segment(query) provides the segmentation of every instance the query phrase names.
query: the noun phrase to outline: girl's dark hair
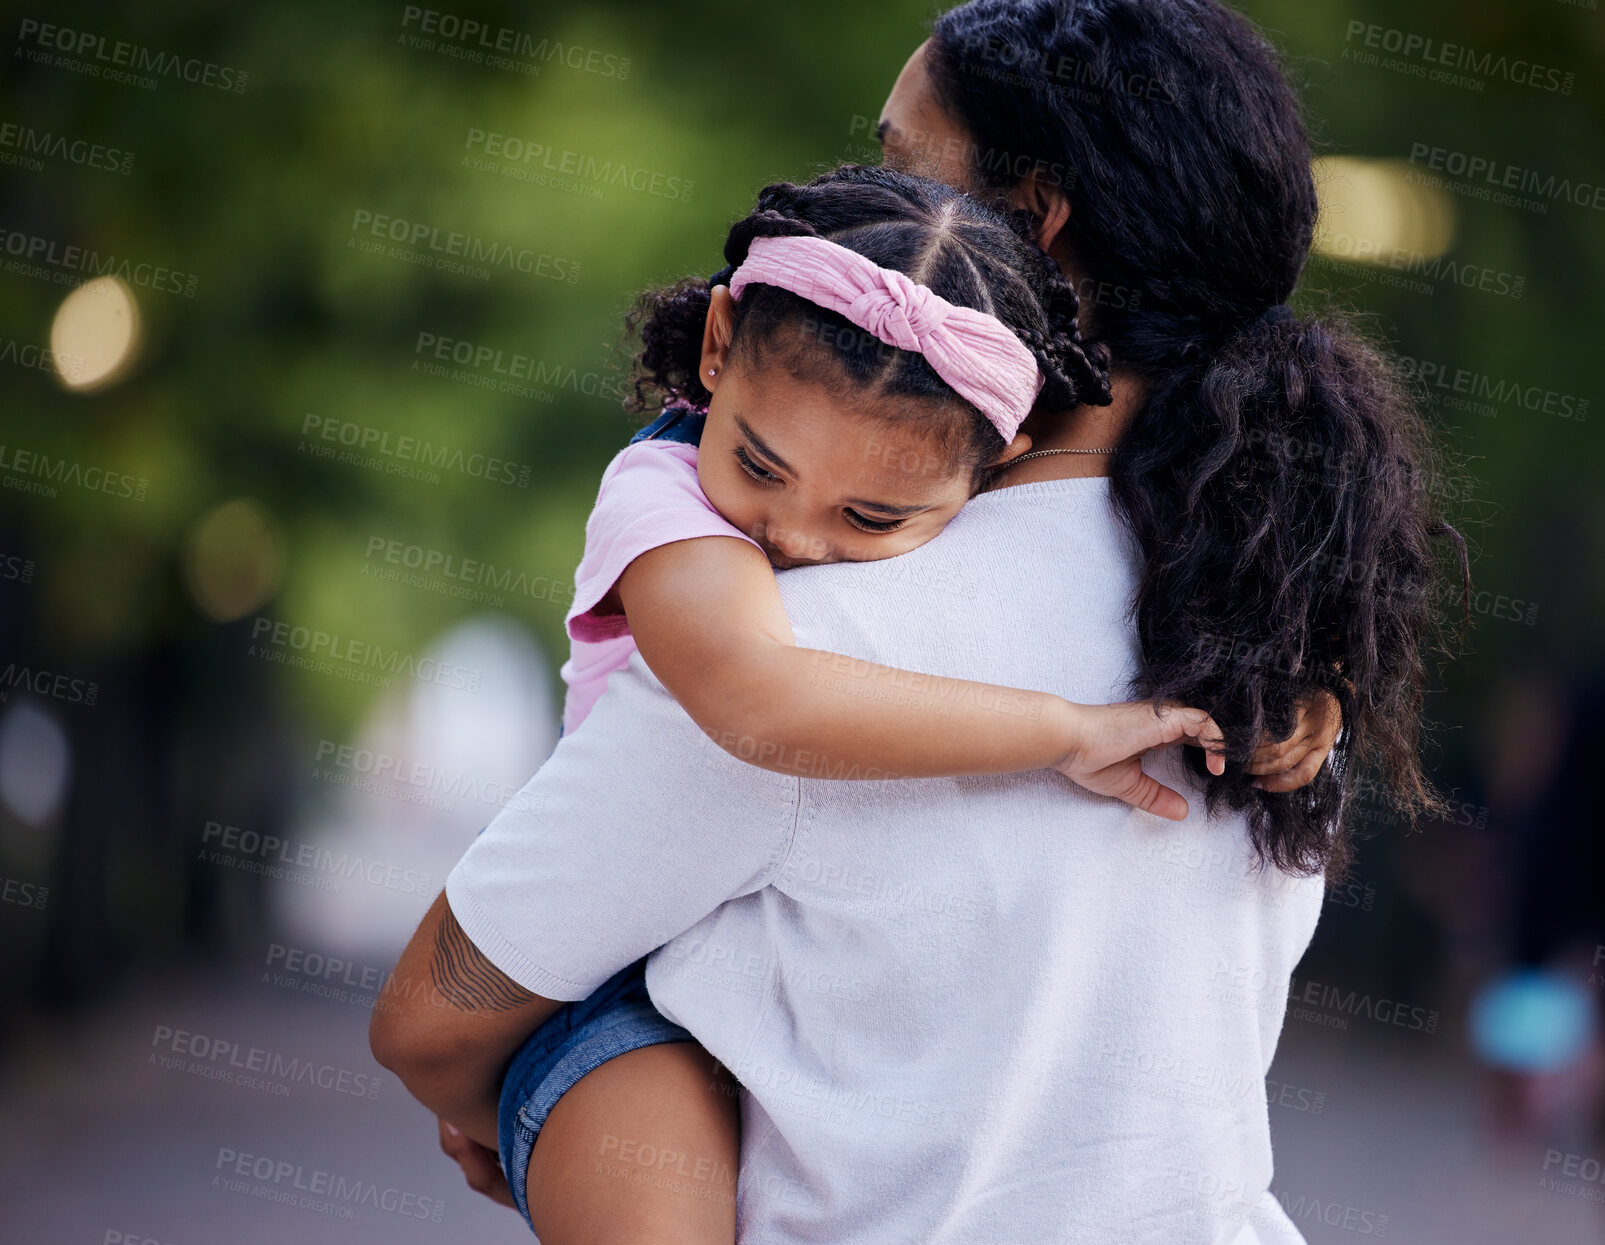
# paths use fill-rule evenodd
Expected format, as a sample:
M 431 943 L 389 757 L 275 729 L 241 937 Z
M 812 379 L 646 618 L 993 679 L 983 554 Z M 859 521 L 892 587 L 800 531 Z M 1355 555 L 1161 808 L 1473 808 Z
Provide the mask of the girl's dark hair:
M 755 210 L 732 226 L 723 249 L 727 266 L 708 280 L 693 278 L 641 295 L 628 321 L 643 343 L 635 362 L 635 396 L 625 404 L 634 411 L 650 411 L 675 402 L 704 407 L 711 396 L 700 380 L 699 363 L 711 286 L 728 283 L 756 237 L 822 236 L 916 280 L 953 304 L 989 312 L 1014 331 L 1032 352 L 1045 378 L 1043 397 L 1059 405 L 1109 402 L 1106 356 L 1082 344 L 1076 318 L 1078 303 L 1074 288 L 1032 240 L 1029 217 L 986 206 L 948 186 L 883 167 L 843 165 L 803 185 L 776 183 L 760 190 Z M 844 317 L 777 287 L 753 284 L 735 305 L 730 356 L 755 361 L 778 353 L 792 373 L 843 391 L 915 398 L 951 406 L 959 418 L 943 420 L 927 411 L 938 444 L 979 483 L 982 465 L 1004 447 L 994 425 L 938 377 L 923 355 L 888 346 Z
M 1433 629 L 1434 535 L 1459 536 L 1435 512 L 1431 444 L 1425 427 L 1391 363 L 1335 318 L 1297 318 L 1285 309 L 1310 250 L 1317 211 L 1310 150 L 1297 99 L 1269 42 L 1245 19 L 1215 0 L 974 0 L 936 19 L 926 64 L 943 109 L 968 131 L 973 175 L 996 192 L 1012 188 L 1029 169 L 1064 187 L 1072 208 L 1063 236 L 1079 274 L 1101 291 L 1085 332 L 1147 388 L 1112 461 L 1112 497 L 1141 550 L 1134 616 L 1141 646 L 1137 691 L 1210 709 L 1228 737 L 1228 774 L 1208 781 L 1208 807 L 1245 811 L 1259 859 L 1296 874 L 1340 867 L 1347 854 L 1341 815 L 1359 766 L 1373 767 L 1387 796 L 1409 816 L 1439 807 L 1418 755 L 1427 648 Z M 1344 746 L 1312 785 L 1287 795 L 1256 791 L 1242 765 L 1263 737 L 1286 738 L 1298 707 L 1325 689 L 1343 710 Z

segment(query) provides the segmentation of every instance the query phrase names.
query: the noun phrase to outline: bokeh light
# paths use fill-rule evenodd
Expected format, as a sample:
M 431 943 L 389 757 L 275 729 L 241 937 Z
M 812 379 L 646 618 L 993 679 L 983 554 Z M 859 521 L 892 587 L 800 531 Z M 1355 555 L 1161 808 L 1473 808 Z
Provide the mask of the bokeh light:
M 67 388 L 83 393 L 104 388 L 125 376 L 140 351 L 141 333 L 138 306 L 129 287 L 115 276 L 95 277 L 69 293 L 57 310 L 51 329 L 51 348 L 58 375 Z
M 1597 1026 L 1592 1002 L 1574 981 L 1559 973 L 1525 970 L 1511 975 L 1483 989 L 1474 1001 L 1468 1018 L 1473 1045 L 1478 1054 L 1491 1065 L 1533 1073 L 1556 1071 L 1582 1056 Z
M 44 825 L 56 814 L 66 793 L 71 767 L 70 745 L 59 722 L 26 698 L 13 704 L 0 719 L 0 800 L 17 816 L 35 826 Z
M 251 498 L 238 498 L 219 505 L 199 520 L 189 534 L 185 559 L 186 578 L 192 595 L 199 608 L 216 622 L 232 621 L 263 605 L 277 589 L 283 568 L 283 545 L 276 526 L 264 508 Z
M 1390 264 L 1401 253 L 1409 256 L 1429 259 L 1447 253 L 1455 238 L 1454 202 L 1442 191 L 1412 178 L 1412 166 L 1406 161 L 1336 156 L 1315 159 L 1312 169 L 1321 208 L 1313 245 L 1316 252 L 1334 259 L 1367 264 Z

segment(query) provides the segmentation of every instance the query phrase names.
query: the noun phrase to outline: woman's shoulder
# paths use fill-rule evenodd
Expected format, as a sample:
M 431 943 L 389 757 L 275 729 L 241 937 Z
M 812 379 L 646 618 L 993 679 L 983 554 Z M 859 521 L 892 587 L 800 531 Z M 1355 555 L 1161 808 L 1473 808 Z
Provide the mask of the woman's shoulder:
M 1125 526 L 1118 514 L 1107 476 L 1057 478 L 1014 485 L 983 492 L 970 499 L 949 526 L 949 530 L 983 539 L 987 534 L 1006 541 L 1029 538 L 1034 545 L 1059 549 L 1124 546 Z

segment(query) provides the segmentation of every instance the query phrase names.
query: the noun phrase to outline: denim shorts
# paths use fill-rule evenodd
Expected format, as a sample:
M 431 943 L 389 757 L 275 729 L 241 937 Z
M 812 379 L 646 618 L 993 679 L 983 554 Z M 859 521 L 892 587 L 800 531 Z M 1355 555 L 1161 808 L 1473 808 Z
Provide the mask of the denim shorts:
M 530 1157 L 539 1131 L 559 1098 L 586 1074 L 619 1055 L 651 1045 L 695 1040 L 688 1031 L 663 1017 L 652 1004 L 644 980 L 644 958 L 619 971 L 586 999 L 565 1004 L 532 1034 L 514 1056 L 503 1081 L 498 1110 L 499 1154 L 518 1210 L 530 1222 L 526 1181 Z

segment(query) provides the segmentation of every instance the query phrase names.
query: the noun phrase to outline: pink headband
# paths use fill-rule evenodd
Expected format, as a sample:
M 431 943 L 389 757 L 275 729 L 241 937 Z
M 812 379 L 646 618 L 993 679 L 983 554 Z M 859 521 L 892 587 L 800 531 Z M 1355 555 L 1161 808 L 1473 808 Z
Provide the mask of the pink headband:
M 945 382 L 983 413 L 1009 442 L 1029 412 L 1044 382 L 1033 355 L 1007 326 L 990 314 L 953 304 L 898 271 L 881 267 L 859 253 L 817 236 L 762 237 L 751 242 L 747 258 L 729 281 L 731 296 L 738 300 L 747 284 L 758 283 L 785 289 L 824 308 L 835 311 L 889 345 L 922 354 Z

